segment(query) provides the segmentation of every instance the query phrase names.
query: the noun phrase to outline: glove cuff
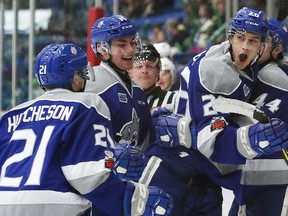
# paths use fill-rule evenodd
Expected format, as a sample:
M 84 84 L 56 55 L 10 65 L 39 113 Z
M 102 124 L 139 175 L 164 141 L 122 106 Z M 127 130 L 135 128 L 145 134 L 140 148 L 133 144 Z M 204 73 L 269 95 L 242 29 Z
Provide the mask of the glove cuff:
M 125 194 L 124 203 L 124 208 L 125 216 L 134 216 L 143 215 L 145 211 L 146 204 L 149 196 L 149 192 L 147 187 L 143 184 L 137 183 L 133 181 L 129 181 L 128 183 L 127 181 L 127 186 Z
M 192 142 L 190 127 L 191 119 L 189 118 L 184 117 L 179 119 L 177 127 L 177 131 L 179 139 L 179 144 L 186 147 L 187 148 L 191 148 Z
M 244 156 L 244 157 L 248 159 L 252 159 L 258 156 L 258 152 L 255 151 L 251 145 L 249 137 L 249 129 L 251 126 L 250 124 L 249 126 L 245 126 L 241 127 L 237 130 L 237 148 L 240 154 Z

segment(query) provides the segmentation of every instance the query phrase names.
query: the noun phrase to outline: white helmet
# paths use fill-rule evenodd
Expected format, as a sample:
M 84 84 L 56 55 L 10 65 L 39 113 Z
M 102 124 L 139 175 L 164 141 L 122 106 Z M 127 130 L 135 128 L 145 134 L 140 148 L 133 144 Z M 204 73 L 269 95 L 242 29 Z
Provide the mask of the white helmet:
M 164 90 L 170 90 L 172 86 L 173 86 L 177 79 L 176 76 L 176 69 L 174 64 L 170 59 L 166 57 L 163 57 L 159 60 L 161 60 L 161 64 L 160 79 L 158 85 Z M 168 80 L 166 79 L 162 80 L 161 78 L 163 74 L 164 75 L 166 74 L 170 74 L 171 80 L 170 78 L 170 83 L 167 83 Z
M 160 43 L 155 43 L 153 44 L 156 49 L 160 54 L 161 57 L 166 57 L 170 58 L 171 56 L 171 46 L 166 42 L 158 42 Z
M 159 60 L 161 60 L 161 71 L 167 70 L 171 71 L 172 76 L 174 77 L 175 75 L 175 66 L 173 62 L 168 58 L 167 57 L 163 57 Z

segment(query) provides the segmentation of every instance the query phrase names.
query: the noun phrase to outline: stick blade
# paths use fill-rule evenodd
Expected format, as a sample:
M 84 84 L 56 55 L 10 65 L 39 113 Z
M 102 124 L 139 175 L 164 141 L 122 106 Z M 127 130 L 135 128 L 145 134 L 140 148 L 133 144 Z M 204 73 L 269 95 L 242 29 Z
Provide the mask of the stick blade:
M 226 98 L 219 97 L 221 98 L 218 98 L 212 102 L 212 107 L 215 111 L 223 113 L 233 113 L 243 115 L 256 120 L 263 123 L 266 123 L 270 121 L 266 114 L 255 106 L 251 104 L 238 100 L 234 99 Z

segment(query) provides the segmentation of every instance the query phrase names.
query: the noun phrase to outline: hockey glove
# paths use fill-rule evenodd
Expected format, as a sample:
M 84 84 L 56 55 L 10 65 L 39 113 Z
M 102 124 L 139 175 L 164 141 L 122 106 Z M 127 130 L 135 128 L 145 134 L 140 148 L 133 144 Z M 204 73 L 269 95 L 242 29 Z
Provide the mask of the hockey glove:
M 116 156 L 116 162 L 114 167 L 114 171 L 117 176 L 123 181 L 127 181 L 131 180 L 134 181 L 138 181 L 141 176 L 142 172 L 144 168 L 145 157 L 142 151 L 137 148 L 132 146 L 128 146 L 125 150 L 120 153 Z M 122 145 L 120 144 L 115 144 L 118 145 Z
M 158 121 L 159 118 L 163 116 L 166 116 L 172 114 L 172 112 L 167 109 L 163 107 L 157 107 L 159 108 L 155 108 L 151 111 L 152 121 L 153 125 L 156 125 Z
M 169 194 L 168 194 L 161 189 L 155 186 L 150 186 L 146 187 L 145 185 L 135 182 L 129 181 L 126 188 L 124 199 L 124 216 L 141 216 L 139 215 L 147 216 L 152 216 L 150 215 L 159 216 L 168 216 L 173 206 L 173 201 Z
M 165 108 L 161 114 L 158 112 L 163 110 L 157 110 L 156 114 L 153 113 L 152 116 L 154 127 L 155 125 L 156 143 L 159 145 L 166 148 L 171 148 L 176 147 L 181 145 L 190 148 L 192 143 L 192 134 L 191 134 L 194 130 L 190 129 L 190 127 L 191 119 L 189 119 L 180 115 L 170 113 L 169 111 L 165 112 Z M 193 138 L 196 138 L 196 132 L 194 136 Z
M 282 121 L 278 119 L 272 119 L 270 123 L 256 123 L 256 124 L 243 127 L 240 127 L 237 132 L 237 146 L 240 153 L 245 157 L 249 159 L 260 156 L 266 154 L 272 154 L 270 153 L 281 151 L 282 148 L 288 148 L 288 129 L 286 124 Z

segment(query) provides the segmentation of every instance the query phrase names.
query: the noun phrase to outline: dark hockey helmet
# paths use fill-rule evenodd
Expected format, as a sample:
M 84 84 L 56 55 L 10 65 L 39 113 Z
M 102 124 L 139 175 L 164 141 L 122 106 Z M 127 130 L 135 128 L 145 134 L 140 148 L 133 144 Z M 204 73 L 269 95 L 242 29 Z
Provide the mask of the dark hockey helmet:
M 273 46 L 277 46 L 278 44 L 282 44 L 284 49 L 283 48 L 283 53 L 287 53 L 288 49 L 288 32 L 286 26 L 281 22 L 275 19 L 270 19 L 272 18 L 268 19 L 269 31 L 269 35 L 272 36 L 272 44 Z
M 142 50 L 136 53 L 133 59 L 134 65 L 140 64 L 139 63 L 139 62 L 148 61 L 146 60 L 151 60 L 155 62 L 157 68 L 160 70 L 161 66 L 160 55 L 158 51 L 156 49 L 152 44 L 143 44 L 142 49 Z
M 261 36 L 261 40 L 263 43 L 266 39 L 268 35 L 268 30 L 269 30 L 266 16 L 265 12 L 258 10 L 251 9 L 247 7 L 244 7 L 240 10 L 239 10 L 232 20 L 229 28 L 227 33 L 228 37 L 235 34 L 236 31 L 243 32 L 248 32 L 256 34 Z
M 39 84 L 41 88 L 45 89 L 58 88 L 63 88 L 70 85 L 72 82 L 75 73 L 77 70 L 84 79 L 87 74 L 87 57 L 85 52 L 78 46 L 74 44 L 50 44 L 42 49 L 42 51 L 38 54 L 36 58 L 35 71 L 35 75 Z
M 103 17 L 97 20 L 96 21 L 93 26 L 91 30 L 90 40 L 91 46 L 93 50 L 96 55 L 98 54 L 97 49 L 97 44 L 101 42 L 103 48 L 108 52 L 110 51 L 110 42 L 112 39 L 121 38 L 129 36 L 135 36 L 135 41 L 138 49 L 141 49 L 141 42 L 140 38 L 137 33 L 135 25 L 127 18 L 121 15 L 114 15 L 110 17 Z

